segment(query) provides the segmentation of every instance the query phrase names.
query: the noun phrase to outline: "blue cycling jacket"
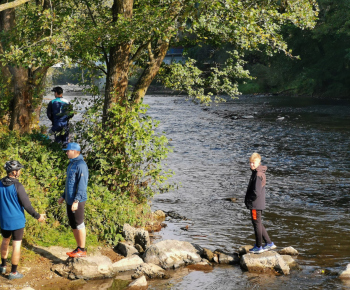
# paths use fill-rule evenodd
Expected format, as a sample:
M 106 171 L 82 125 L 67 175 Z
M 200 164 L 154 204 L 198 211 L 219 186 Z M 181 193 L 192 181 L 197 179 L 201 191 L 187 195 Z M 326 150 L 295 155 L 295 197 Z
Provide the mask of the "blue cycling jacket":
M 66 179 L 65 190 L 62 196 L 65 200 L 68 205 L 72 205 L 74 201 L 82 202 L 87 200 L 87 192 L 88 176 L 89 174 L 87 165 L 84 160 L 81 154 L 75 158 L 70 160 L 67 170 L 67 175 Z

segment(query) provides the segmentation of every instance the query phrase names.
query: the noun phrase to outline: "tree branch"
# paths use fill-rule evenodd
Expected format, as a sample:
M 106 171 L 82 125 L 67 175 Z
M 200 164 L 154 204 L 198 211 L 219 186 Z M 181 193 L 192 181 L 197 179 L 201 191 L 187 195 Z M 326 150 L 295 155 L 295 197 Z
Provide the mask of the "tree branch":
M 149 43 L 151 40 L 147 42 L 142 45 L 140 45 L 136 52 L 131 58 L 129 64 L 130 65 L 132 65 L 133 62 L 136 61 L 141 54 L 144 49 L 149 45 Z
M 0 5 L 0 11 L 2 11 L 12 8 L 14 8 L 25 3 L 31 1 L 29 0 L 17 0 L 9 3 L 3 4 Z

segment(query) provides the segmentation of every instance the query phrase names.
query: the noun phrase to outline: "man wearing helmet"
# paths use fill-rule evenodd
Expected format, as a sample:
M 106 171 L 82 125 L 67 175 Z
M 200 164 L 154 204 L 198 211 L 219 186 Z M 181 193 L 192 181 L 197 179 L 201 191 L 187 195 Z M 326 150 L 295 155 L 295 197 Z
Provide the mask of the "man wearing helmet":
M 45 220 L 45 214 L 38 214 L 33 208 L 26 192 L 22 184 L 18 180 L 19 175 L 20 177 L 21 170 L 24 166 L 17 161 L 7 161 L 4 167 L 7 173 L 7 176 L 0 180 L 0 225 L 3 238 L 1 246 L 1 259 L 0 274 L 6 274 L 6 264 L 11 236 L 13 240 L 12 266 L 11 271 L 8 277 L 10 280 L 22 278 L 24 276 L 17 271 L 17 268 L 20 257 L 21 246 L 25 224 L 25 220 L 24 209 L 33 217 L 40 222 Z
M 61 204 L 66 200 L 67 213 L 70 225 L 77 243 L 77 247 L 74 251 L 66 253 L 68 256 L 73 258 L 86 256 L 85 242 L 86 240 L 86 231 L 84 221 L 84 207 L 87 200 L 88 168 L 83 157 L 80 153 L 81 149 L 79 144 L 75 143 L 69 143 L 66 149 L 65 148 L 67 156 L 70 160 L 67 170 L 67 175 L 65 189 L 63 195 L 59 198 L 58 203 Z

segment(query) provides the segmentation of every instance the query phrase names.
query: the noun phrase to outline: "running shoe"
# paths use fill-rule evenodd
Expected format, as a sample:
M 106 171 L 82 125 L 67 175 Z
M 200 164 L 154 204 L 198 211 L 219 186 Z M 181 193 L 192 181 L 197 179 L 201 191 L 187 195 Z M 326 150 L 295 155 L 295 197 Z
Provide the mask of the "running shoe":
M 272 241 L 270 244 L 267 244 L 262 248 L 266 251 L 271 250 L 276 248 L 276 246 Z
M 264 252 L 265 251 L 261 245 L 261 247 L 257 247 L 256 245 L 251 249 L 249 251 L 250 253 L 259 254 Z
M 83 251 L 79 248 L 78 248 L 72 252 L 66 253 L 69 257 L 74 258 L 82 257 L 86 257 L 87 253 L 86 251 Z
M 6 272 L 6 267 L 4 267 L 0 266 L 0 274 L 5 274 Z
M 8 277 L 9 280 L 11 280 L 23 278 L 23 274 L 22 274 L 18 272 L 13 273 L 11 272 Z

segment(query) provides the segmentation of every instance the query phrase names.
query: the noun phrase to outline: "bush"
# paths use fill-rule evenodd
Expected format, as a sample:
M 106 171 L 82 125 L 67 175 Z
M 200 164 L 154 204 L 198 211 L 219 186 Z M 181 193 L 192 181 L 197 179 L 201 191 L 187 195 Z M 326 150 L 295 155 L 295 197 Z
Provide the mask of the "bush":
M 146 115 L 146 107 L 142 105 L 131 106 L 127 104 L 114 106 L 111 111 L 109 120 L 107 124 L 108 130 L 102 129 L 100 103 L 98 102 L 86 111 L 86 115 L 75 126 L 75 137 L 82 146 L 82 152 L 89 169 L 88 198 L 85 214 L 85 221 L 88 231 L 99 239 L 114 244 L 121 238 L 120 232 L 125 222 L 135 226 L 141 226 L 146 222 L 145 218 L 149 215 L 150 209 L 147 203 L 148 199 L 158 192 L 167 190 L 172 187 L 164 184 L 165 180 L 170 176 L 171 172 L 163 172 L 161 164 L 162 160 L 166 158 L 169 151 L 167 138 L 156 135 L 154 131 L 158 124 Z M 33 218 L 28 217 L 25 237 L 27 241 L 46 245 L 55 244 L 65 244 L 66 239 L 59 238 L 61 235 L 68 236 L 70 231 L 65 211 L 65 205 L 58 205 L 57 200 L 62 194 L 64 189 L 68 160 L 65 153 L 59 145 L 48 140 L 38 132 L 23 135 L 3 128 L 0 131 L 0 161 L 2 165 L 9 160 L 17 160 L 24 164 L 20 181 L 24 186 L 32 202 L 33 207 L 40 213 L 47 213 L 47 223 L 39 225 Z

